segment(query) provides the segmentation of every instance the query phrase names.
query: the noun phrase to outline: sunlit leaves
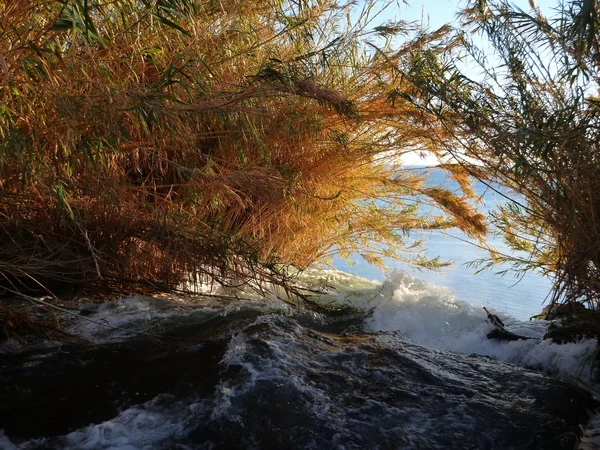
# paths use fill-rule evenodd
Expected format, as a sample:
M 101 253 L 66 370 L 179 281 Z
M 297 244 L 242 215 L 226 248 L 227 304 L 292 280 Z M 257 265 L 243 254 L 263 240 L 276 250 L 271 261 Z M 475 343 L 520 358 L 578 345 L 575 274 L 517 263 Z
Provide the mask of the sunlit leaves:
M 431 76 L 444 76 L 446 64 L 434 65 L 443 47 L 434 41 L 447 38 L 448 28 L 406 37 L 416 30 L 404 23 L 371 23 L 379 3 L 366 1 L 357 24 L 345 22 L 353 14 L 354 2 L 251 0 L 192 1 L 176 0 L 72 0 L 32 2 L 17 0 L 4 14 L 0 27 L 1 74 L 7 81 L 0 89 L 0 169 L 3 178 L 2 229 L 17 228 L 24 238 L 0 240 L 0 253 L 33 255 L 52 269 L 24 267 L 46 277 L 59 262 L 61 281 L 108 275 L 174 285 L 192 272 L 208 277 L 248 282 L 254 277 L 286 284 L 279 267 L 292 264 L 301 269 L 337 251 L 345 255 L 358 251 L 377 265 L 387 258 L 400 258 L 430 269 L 444 263 L 424 257 L 410 231 L 456 226 L 481 239 L 486 225 L 460 193 L 423 188 L 424 176 L 403 171 L 397 159 L 415 146 L 435 149 L 434 122 L 411 103 L 419 94 L 402 70 L 414 55 L 421 55 L 424 70 L 431 65 Z M 444 212 L 435 217 L 419 206 L 425 203 L 441 206 Z M 28 235 L 42 236 L 43 245 L 32 245 Z M 458 76 L 446 80 L 452 88 L 462 84 Z M 469 195 L 467 182 L 460 184 Z

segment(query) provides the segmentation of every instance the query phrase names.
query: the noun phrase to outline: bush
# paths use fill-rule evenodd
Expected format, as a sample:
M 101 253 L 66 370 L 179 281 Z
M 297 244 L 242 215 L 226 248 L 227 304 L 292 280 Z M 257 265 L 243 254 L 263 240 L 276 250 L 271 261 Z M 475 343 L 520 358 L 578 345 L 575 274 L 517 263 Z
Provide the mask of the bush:
M 395 46 L 396 37 L 410 30 L 408 24 L 388 24 L 368 29 L 374 4 L 366 3 L 357 23 L 346 26 L 353 2 L 311 1 L 78 0 L 0 1 L 0 73 L 0 183 L 0 285 L 18 287 L 15 283 L 72 283 L 100 278 L 147 280 L 172 288 L 187 279 L 243 282 L 255 278 L 286 285 L 285 266 L 305 267 L 335 251 L 345 254 L 358 250 L 376 264 L 382 256 L 397 256 L 428 266 L 437 264 L 406 252 L 413 243 L 405 240 L 410 229 L 458 225 L 476 237 L 485 234 L 485 221 L 464 198 L 446 190 L 424 187 L 423 176 L 399 169 L 398 156 L 417 145 L 430 146 L 423 124 L 432 122 L 407 100 L 394 95 L 403 84 L 395 63 L 412 48 L 427 42 L 427 36 Z M 421 214 L 413 202 L 423 200 L 439 204 L 448 215 L 435 217 Z
M 526 13 L 504 1 L 473 1 L 464 12 L 465 30 L 455 36 L 442 58 L 430 52 L 415 54 L 406 75 L 414 82 L 412 94 L 413 104 L 440 120 L 447 132 L 438 134 L 440 145 L 463 162 L 463 167 L 484 181 L 495 180 L 511 188 L 515 194 L 494 220 L 512 249 L 525 252 L 526 257 L 495 255 L 493 259 L 511 262 L 518 271 L 538 270 L 555 278 L 552 303 L 583 301 L 596 308 L 600 283 L 600 147 L 600 103 L 596 94 L 599 85 L 599 6 L 593 1 L 562 2 L 552 18 L 545 17 L 538 8 Z M 488 38 L 492 50 L 472 44 L 470 32 L 481 33 Z M 473 71 L 467 75 L 461 65 L 465 58 L 477 62 L 481 77 Z

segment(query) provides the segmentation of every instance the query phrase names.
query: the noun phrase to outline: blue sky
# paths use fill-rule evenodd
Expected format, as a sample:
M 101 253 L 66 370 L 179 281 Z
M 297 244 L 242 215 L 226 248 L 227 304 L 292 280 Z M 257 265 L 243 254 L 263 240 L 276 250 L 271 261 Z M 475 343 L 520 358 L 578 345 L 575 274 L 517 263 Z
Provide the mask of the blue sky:
M 466 6 L 467 0 L 407 0 L 407 4 L 403 3 L 402 0 L 398 0 L 397 5 L 392 5 L 380 16 L 376 19 L 377 24 L 392 20 L 400 20 L 415 21 L 432 30 L 436 29 L 447 23 L 458 25 L 457 13 Z M 432 156 L 427 156 L 423 159 L 418 153 L 413 153 L 402 156 L 403 162 L 407 165 L 434 165 L 439 162 Z M 552 15 L 552 9 L 558 5 L 558 0 L 535 0 L 536 6 L 540 8 L 543 13 L 547 15 Z M 515 0 L 510 3 L 526 11 L 531 11 L 530 0 Z
M 423 21 L 423 25 L 429 25 L 431 29 L 438 28 L 447 23 L 456 21 L 456 13 L 466 5 L 466 0 L 407 0 L 408 6 L 399 0 L 399 7 L 395 7 L 391 6 L 386 12 L 385 19 L 391 19 L 417 21 Z M 557 6 L 558 0 L 536 0 L 535 2 L 540 9 L 545 13 L 549 13 L 553 7 Z M 515 0 L 510 3 L 524 10 L 530 10 L 529 0 Z

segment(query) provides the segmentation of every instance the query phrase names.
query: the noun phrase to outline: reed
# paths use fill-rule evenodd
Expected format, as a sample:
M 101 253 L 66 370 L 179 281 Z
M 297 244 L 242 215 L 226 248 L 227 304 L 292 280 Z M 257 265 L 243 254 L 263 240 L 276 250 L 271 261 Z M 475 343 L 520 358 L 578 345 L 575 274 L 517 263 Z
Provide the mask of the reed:
M 485 221 L 459 193 L 423 187 L 424 177 L 401 169 L 397 157 L 412 148 L 433 146 L 426 129 L 436 124 L 409 101 L 396 95 L 407 81 L 400 76 L 395 63 L 432 38 L 421 34 L 416 39 L 398 38 L 414 30 L 410 23 L 376 25 L 375 2 L 365 2 L 358 11 L 355 2 L 254 0 L 195 1 L 191 0 L 13 0 L 0 2 L 0 275 L 0 286 L 23 289 L 44 284 L 69 284 L 99 279 L 144 280 L 170 288 L 188 279 L 244 282 L 259 279 L 287 286 L 286 265 L 304 268 L 336 251 L 345 254 L 357 250 L 377 264 L 383 256 L 397 256 L 428 267 L 437 264 L 413 252 L 410 229 L 456 226 L 479 238 L 486 232 Z M 439 204 L 445 213 L 433 218 L 418 209 L 421 202 Z
M 415 53 L 406 74 L 413 82 L 413 104 L 439 119 L 446 131 L 438 134 L 440 145 L 462 162 L 463 167 L 485 182 L 497 181 L 511 188 L 513 195 L 493 220 L 510 247 L 521 252 L 518 256 L 496 256 L 492 259 L 512 263 L 519 273 L 537 269 L 555 280 L 550 304 L 584 302 L 591 309 L 597 309 L 600 289 L 600 185 L 599 136 L 600 106 L 597 89 L 600 85 L 599 61 L 600 37 L 599 7 L 596 1 L 561 2 L 551 17 L 545 17 L 537 7 L 525 12 L 504 1 L 472 1 L 463 13 L 465 28 L 444 44 L 448 50 L 441 58 L 431 52 Z M 480 76 L 466 73 L 457 63 L 459 57 L 475 63 Z M 488 39 L 491 47 L 484 52 L 470 37 L 471 32 L 478 33 Z M 600 335 L 596 315 L 590 312 L 586 330 L 592 328 Z

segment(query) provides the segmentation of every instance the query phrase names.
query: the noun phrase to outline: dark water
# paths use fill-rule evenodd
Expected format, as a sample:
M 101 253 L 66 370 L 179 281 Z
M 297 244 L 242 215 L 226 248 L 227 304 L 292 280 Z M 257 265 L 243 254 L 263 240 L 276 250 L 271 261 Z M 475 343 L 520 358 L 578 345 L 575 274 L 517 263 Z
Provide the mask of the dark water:
M 386 263 L 390 268 L 405 270 L 417 277 L 434 284 L 450 288 L 457 298 L 468 302 L 473 305 L 490 306 L 521 320 L 525 320 L 541 311 L 552 284 L 550 280 L 536 273 L 529 273 L 519 278 L 513 272 L 502 276 L 496 273 L 512 268 L 508 265 L 499 265 L 476 275 L 477 268 L 469 267 L 469 263 L 487 257 L 487 252 L 465 241 L 467 237 L 458 230 L 439 231 L 416 232 L 414 236 L 424 239 L 428 257 L 440 256 L 443 261 L 452 261 L 453 265 L 438 272 L 434 271 L 417 270 L 405 264 L 388 259 Z M 334 265 L 337 269 L 371 279 L 385 280 L 387 275 L 377 268 L 370 265 L 357 254 L 351 258 L 350 263 L 340 258 L 334 259 Z M 487 214 L 499 204 L 506 202 L 505 198 L 477 181 L 474 186 L 477 194 L 483 197 L 484 203 L 479 207 Z M 457 183 L 447 177 L 443 171 L 436 169 L 431 172 L 430 183 L 454 189 L 458 188 Z M 491 235 L 487 240 L 503 253 L 511 253 L 501 238 Z
M 364 332 L 367 310 L 348 316 L 325 316 L 295 312 L 271 302 L 236 302 L 220 307 L 213 305 L 182 308 L 180 303 L 148 298 L 134 298 L 92 311 L 91 316 L 111 320 L 120 310 L 119 327 L 158 333 L 160 339 L 141 336 L 125 339 L 116 330 L 90 333 L 99 346 L 73 345 L 4 352 L 0 360 L 0 448 L 7 449 L 487 449 L 573 449 L 589 409 L 597 405 L 588 393 L 541 373 L 484 357 L 428 349 L 398 332 Z

